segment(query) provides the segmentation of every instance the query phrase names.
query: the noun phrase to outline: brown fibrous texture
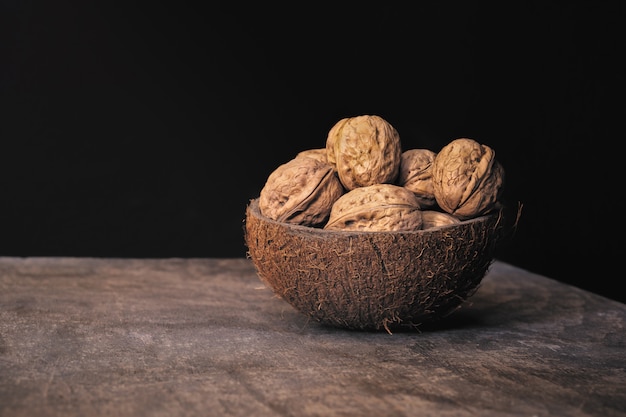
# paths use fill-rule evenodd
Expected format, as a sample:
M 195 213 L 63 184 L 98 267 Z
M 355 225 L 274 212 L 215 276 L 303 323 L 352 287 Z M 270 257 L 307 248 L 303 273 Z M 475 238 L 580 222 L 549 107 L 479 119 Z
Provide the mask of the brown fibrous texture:
M 352 329 L 385 330 L 390 333 L 397 328 L 415 328 L 422 324 L 436 322 L 457 310 L 470 297 L 474 294 L 492 262 L 497 241 L 500 217 L 495 213 L 451 225 L 427 230 L 396 232 L 356 232 L 334 231 L 288 224 L 267 218 L 260 213 L 257 200 L 251 200 L 246 209 L 245 237 L 249 258 L 253 261 L 259 277 L 276 295 L 310 318 L 326 325 Z

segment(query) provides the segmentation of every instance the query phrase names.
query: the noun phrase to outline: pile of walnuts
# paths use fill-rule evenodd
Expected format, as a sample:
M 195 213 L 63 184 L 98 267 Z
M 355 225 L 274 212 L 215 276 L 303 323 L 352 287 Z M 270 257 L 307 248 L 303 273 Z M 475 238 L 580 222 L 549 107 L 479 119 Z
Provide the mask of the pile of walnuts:
M 292 159 L 276 168 L 268 177 L 259 197 L 259 209 L 263 215 L 277 221 L 332 230 L 359 231 L 404 231 L 424 229 L 455 223 L 489 213 L 497 208 L 503 187 L 504 171 L 491 148 L 472 139 L 462 138 L 453 140 L 436 153 L 427 149 L 408 149 L 403 152 L 398 131 L 388 122 L 378 115 L 362 115 L 341 119 L 329 131 L 325 147 L 302 151 Z

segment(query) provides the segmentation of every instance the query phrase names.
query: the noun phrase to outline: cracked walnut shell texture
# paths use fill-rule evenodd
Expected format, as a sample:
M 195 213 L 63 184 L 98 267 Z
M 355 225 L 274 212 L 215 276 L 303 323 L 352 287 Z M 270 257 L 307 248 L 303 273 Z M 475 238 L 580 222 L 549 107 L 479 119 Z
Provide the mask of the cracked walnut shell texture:
M 504 170 L 501 164 L 495 159 L 495 150 L 470 138 L 460 138 L 452 141 L 442 148 L 435 158 L 432 168 L 432 174 L 434 193 L 438 205 L 447 212 L 463 220 L 486 214 L 494 209 L 501 195 L 504 181 Z
M 332 166 L 318 159 L 305 156 L 298 156 L 276 168 L 268 177 L 259 197 L 259 208 L 263 215 L 278 221 L 307 226 L 320 226 L 325 224 L 333 204 L 345 191 Z
M 391 124 L 381 117 L 376 115 L 362 115 L 342 119 L 331 128 L 328 134 L 326 144 L 328 162 L 335 168 L 342 183 L 347 191 L 360 187 L 383 183 L 393 183 L 397 178 L 399 172 L 401 153 L 401 146 L 399 133 Z

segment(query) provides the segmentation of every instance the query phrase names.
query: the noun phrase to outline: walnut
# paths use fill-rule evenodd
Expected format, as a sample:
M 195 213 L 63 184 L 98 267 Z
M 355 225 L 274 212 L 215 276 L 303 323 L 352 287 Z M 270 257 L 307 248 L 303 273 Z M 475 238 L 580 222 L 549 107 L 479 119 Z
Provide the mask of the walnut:
M 436 153 L 428 149 L 411 149 L 404 151 L 401 155 L 400 167 L 397 184 L 411 190 L 417 197 L 422 209 L 426 209 L 434 207 L 437 203 L 434 194 L 431 169 Z
M 325 148 L 314 148 L 312 149 L 308 149 L 301 151 L 295 155 L 297 156 L 295 157 L 304 157 L 302 156 L 314 158 L 326 163 L 328 162 L 327 157 L 327 152 Z
M 374 115 L 363 115 L 341 119 L 331 128 L 328 134 L 326 144 L 327 160 L 336 170 L 340 179 L 346 190 L 382 183 L 393 183 L 397 178 L 400 165 L 401 149 L 400 138 L 396 129 L 382 117 Z
M 375 184 L 369 186 L 359 187 L 347 192 L 338 199 L 332 207 L 328 221 L 324 228 L 328 230 L 361 231 L 396 231 L 419 230 L 422 226 L 422 213 L 416 196 L 409 190 L 400 186 L 389 184 Z
M 426 229 L 443 226 L 460 223 L 462 221 L 450 214 L 446 212 L 442 212 L 434 210 L 423 210 L 422 213 L 423 220 L 422 229 Z
M 502 191 L 504 179 L 504 170 L 500 163 L 495 159 L 495 150 L 470 138 L 460 138 L 452 141 L 441 149 L 435 158 L 432 168 L 432 178 L 435 198 L 439 206 L 445 211 L 463 220 L 479 216 L 488 213 L 496 206 Z
M 339 179 L 331 165 L 311 157 L 302 156 L 294 158 L 275 169 L 268 177 L 259 197 L 259 208 L 262 214 L 274 220 L 307 226 L 320 227 L 326 222 L 333 204 L 345 191 Z

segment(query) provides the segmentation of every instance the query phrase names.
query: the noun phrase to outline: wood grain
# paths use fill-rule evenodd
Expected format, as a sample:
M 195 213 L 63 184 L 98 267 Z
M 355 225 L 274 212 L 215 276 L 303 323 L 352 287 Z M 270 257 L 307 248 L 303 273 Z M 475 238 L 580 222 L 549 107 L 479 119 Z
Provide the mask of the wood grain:
M 0 258 L 0 416 L 125 416 L 148 415 L 187 416 L 430 416 L 626 416 L 626 305 L 496 261 L 476 294 L 457 312 L 435 328 L 389 333 L 341 330 L 312 323 L 261 284 L 249 259 L 109 259 L 87 258 Z

